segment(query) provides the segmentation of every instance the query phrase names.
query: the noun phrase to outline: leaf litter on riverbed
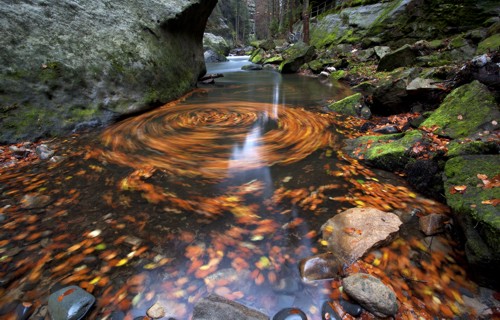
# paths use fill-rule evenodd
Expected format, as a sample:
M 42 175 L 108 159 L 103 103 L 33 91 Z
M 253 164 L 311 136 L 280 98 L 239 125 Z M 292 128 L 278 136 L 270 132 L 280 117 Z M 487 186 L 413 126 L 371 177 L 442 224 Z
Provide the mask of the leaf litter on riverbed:
M 446 207 L 434 201 L 422 198 L 407 188 L 380 181 L 372 171 L 340 152 L 329 152 L 340 160 L 334 167 L 309 168 L 311 174 L 317 169 L 336 182 L 295 188 L 281 186 L 263 203 L 248 203 L 248 197 L 263 193 L 264 183 L 258 180 L 230 187 L 214 196 L 196 194 L 188 200 L 156 184 L 162 171 L 147 167 L 121 172 L 117 177 L 103 177 L 111 168 L 90 158 L 84 164 L 84 172 L 70 160 L 55 181 L 48 182 L 48 173 L 33 174 L 28 172 L 1 176 L 0 180 L 8 184 L 9 200 L 2 199 L 2 204 L 10 203 L 0 211 L 7 218 L 2 225 L 4 233 L 0 238 L 0 279 L 6 283 L 0 290 L 0 304 L 6 305 L 18 299 L 14 289 L 27 284 L 35 289 L 24 292 L 23 299 L 32 301 L 35 307 L 40 306 L 49 286 L 54 283 L 76 284 L 97 296 L 97 306 L 89 318 L 105 317 L 117 310 L 123 311 L 128 319 L 132 317 L 131 309 L 144 307 L 157 298 L 170 307 L 173 317 L 187 318 L 192 304 L 208 292 L 215 292 L 228 298 L 272 310 L 272 303 L 276 303 L 274 292 L 264 290 L 280 283 L 285 265 L 296 265 L 299 260 L 323 250 L 316 233 L 307 228 L 308 217 L 325 215 L 322 209 L 331 201 L 346 206 L 375 207 L 387 211 L 391 210 L 409 211 L 414 207 L 425 213 L 449 213 Z M 395 290 L 401 307 L 396 319 L 443 317 L 447 318 L 464 313 L 474 316 L 474 311 L 465 305 L 458 290 L 465 288 L 474 294 L 476 287 L 467 280 L 460 252 L 450 251 L 445 253 L 416 238 L 400 238 L 387 247 L 372 252 L 349 268 L 352 272 L 363 271 L 378 277 Z M 209 224 L 227 216 L 231 217 L 231 224 L 208 232 L 203 238 L 191 228 L 173 228 L 162 234 L 163 240 L 155 241 L 157 235 L 146 235 L 145 231 L 152 217 L 137 211 L 133 216 L 126 214 L 131 203 L 140 203 L 151 211 L 156 206 L 187 214 L 186 222 Z M 74 210 L 90 199 L 87 191 L 63 187 L 74 184 L 76 180 L 86 185 L 102 182 L 112 188 L 102 195 L 103 200 L 95 213 L 87 213 L 97 224 L 85 224 L 87 218 Z M 30 215 L 11 199 L 20 199 L 26 191 L 49 195 L 56 201 Z M 238 277 L 216 278 L 219 272 L 231 267 L 240 274 L 248 274 L 248 286 L 264 291 L 246 290 Z M 321 292 L 336 300 L 339 295 L 339 280 L 326 280 Z M 170 244 L 180 251 L 180 257 L 164 256 L 153 246 L 158 243 Z M 124 233 L 130 231 L 146 239 L 141 243 L 127 243 Z M 291 247 L 277 245 L 284 239 L 307 240 L 308 246 L 300 242 Z M 439 243 L 448 248 L 458 247 L 445 237 L 435 237 L 433 244 Z M 311 306 L 306 310 L 311 319 L 319 318 L 319 307 Z M 350 317 L 333 301 L 340 314 Z M 312 300 L 319 301 L 322 296 L 315 293 Z M 362 319 L 374 318 L 365 312 Z M 294 217 L 298 210 L 304 214 Z M 69 216 L 75 219 L 68 225 Z M 287 221 L 281 225 L 275 221 Z M 121 209 L 125 214 L 116 214 Z

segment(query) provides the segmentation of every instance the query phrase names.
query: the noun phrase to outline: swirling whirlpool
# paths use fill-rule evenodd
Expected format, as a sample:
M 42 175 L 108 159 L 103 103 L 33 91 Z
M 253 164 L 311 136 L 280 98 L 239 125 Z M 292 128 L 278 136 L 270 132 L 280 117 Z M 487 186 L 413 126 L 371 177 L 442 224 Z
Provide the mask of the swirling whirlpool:
M 314 113 L 300 108 L 294 108 L 258 102 L 233 101 L 207 104 L 171 103 L 146 114 L 129 119 L 110 128 L 104 132 L 102 137 L 106 148 L 100 153 L 107 161 L 135 168 L 154 167 L 175 174 L 193 177 L 200 176 L 207 178 L 220 178 L 239 170 L 255 169 L 276 164 L 287 164 L 303 159 L 319 148 L 333 144 L 333 135 L 330 129 L 331 121 L 327 114 Z

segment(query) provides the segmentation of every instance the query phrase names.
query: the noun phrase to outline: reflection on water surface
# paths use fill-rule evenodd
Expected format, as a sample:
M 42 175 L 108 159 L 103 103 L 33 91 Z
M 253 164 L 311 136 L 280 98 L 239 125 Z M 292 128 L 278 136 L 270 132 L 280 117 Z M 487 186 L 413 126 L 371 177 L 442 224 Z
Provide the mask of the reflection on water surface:
M 67 158 L 59 164 L 40 163 L 22 171 L 6 171 L 1 177 L 2 234 L 0 238 L 1 311 L 6 314 L 22 301 L 28 301 L 36 307 L 44 304 L 50 287 L 75 284 L 96 295 L 97 303 L 89 318 L 133 319 L 142 316 L 154 302 L 161 302 L 170 317 L 187 320 L 197 299 L 213 292 L 271 315 L 286 307 L 300 307 L 312 319 L 319 319 L 322 301 L 339 298 L 339 281 L 335 279 L 306 283 L 301 281 L 298 271 L 298 260 L 323 251 L 318 234 L 320 226 L 337 212 L 355 206 L 369 206 L 398 212 L 408 223 L 400 238 L 389 247 L 373 252 L 349 270 L 370 272 L 393 286 L 400 300 L 400 318 L 443 316 L 471 312 L 460 300 L 459 290 L 475 291 L 459 263 L 462 255 L 453 251 L 447 238 L 435 238 L 433 247 L 425 243 L 416 230 L 411 212 L 446 212 L 444 206 L 414 194 L 395 175 L 369 170 L 340 152 L 342 136 L 338 133 L 341 119 L 332 114 L 323 112 L 320 106 L 330 99 L 344 95 L 342 89 L 325 86 L 315 79 L 269 72 L 236 72 L 243 61 L 211 66 L 210 72 L 235 71 L 218 80 L 215 86 L 199 89 L 183 99 L 117 124 L 98 134 L 92 134 L 60 142 L 59 153 Z

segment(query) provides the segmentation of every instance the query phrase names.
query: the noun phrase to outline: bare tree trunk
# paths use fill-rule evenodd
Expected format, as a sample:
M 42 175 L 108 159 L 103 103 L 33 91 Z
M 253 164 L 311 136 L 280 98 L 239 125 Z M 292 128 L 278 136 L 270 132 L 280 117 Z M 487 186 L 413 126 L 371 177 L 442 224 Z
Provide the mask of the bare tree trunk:
M 303 0 L 303 8 L 302 12 L 303 22 L 303 39 L 304 43 L 309 44 L 310 39 L 309 30 L 309 0 Z

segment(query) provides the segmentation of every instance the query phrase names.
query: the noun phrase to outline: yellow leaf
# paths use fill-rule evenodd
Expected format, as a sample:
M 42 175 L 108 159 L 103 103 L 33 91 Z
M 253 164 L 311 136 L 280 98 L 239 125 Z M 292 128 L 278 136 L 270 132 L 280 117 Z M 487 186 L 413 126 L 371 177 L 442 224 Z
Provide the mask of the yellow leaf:
M 125 259 L 121 259 L 116 265 L 117 267 L 125 265 L 128 261 L 128 259 L 124 258 Z

